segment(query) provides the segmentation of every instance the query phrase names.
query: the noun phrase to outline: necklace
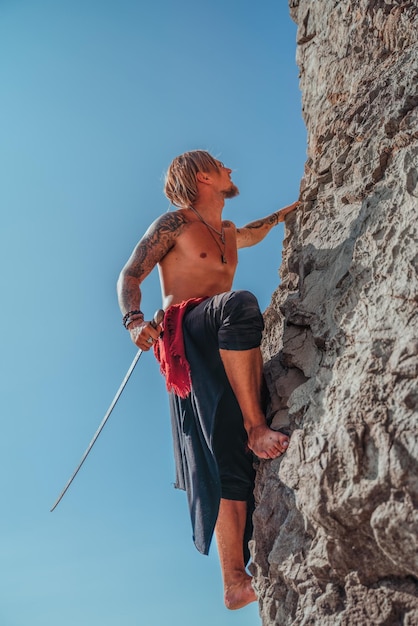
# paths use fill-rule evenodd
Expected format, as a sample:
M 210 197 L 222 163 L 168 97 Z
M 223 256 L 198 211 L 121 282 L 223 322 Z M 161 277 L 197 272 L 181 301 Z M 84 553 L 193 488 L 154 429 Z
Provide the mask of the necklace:
M 200 214 L 193 206 L 188 207 L 195 213 L 200 220 L 207 228 L 209 233 L 212 237 L 216 244 L 221 254 L 221 261 L 223 264 L 227 264 L 225 253 L 225 234 L 223 226 L 221 226 L 221 231 L 219 231 L 210 224 L 204 220 L 204 219 Z M 217 239 L 212 232 L 213 231 L 220 237 L 222 244 L 222 248 Z

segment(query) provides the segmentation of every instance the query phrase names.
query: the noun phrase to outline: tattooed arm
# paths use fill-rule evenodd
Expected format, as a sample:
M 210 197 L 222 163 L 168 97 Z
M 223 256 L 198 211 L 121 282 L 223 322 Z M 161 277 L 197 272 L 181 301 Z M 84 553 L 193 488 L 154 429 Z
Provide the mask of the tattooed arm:
M 175 241 L 184 228 L 186 221 L 182 213 L 176 211 L 161 216 L 151 225 L 137 245 L 120 274 L 117 285 L 117 290 L 119 305 L 123 316 L 130 311 L 139 311 L 141 302 L 141 294 L 140 285 L 153 269 L 175 245 Z M 154 329 L 139 316 L 135 316 L 134 320 L 129 325 L 129 329 L 133 342 L 144 350 L 148 350 L 151 344 L 145 342 L 148 338 L 157 339 L 160 329 Z
M 296 202 L 264 218 L 252 222 L 241 228 L 237 228 L 237 247 L 240 248 L 252 246 L 262 241 L 272 228 L 280 222 L 283 222 L 286 215 L 297 208 L 300 203 Z

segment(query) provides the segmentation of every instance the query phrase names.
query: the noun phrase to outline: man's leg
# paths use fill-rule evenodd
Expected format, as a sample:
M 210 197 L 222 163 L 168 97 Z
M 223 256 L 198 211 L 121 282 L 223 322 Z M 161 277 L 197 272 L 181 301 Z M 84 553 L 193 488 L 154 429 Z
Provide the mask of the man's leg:
M 256 596 L 251 583 L 251 576 L 246 572 L 245 567 L 243 549 L 243 540 L 246 522 L 247 510 L 247 505 L 245 501 L 228 500 L 221 498 L 220 507 L 215 531 L 224 587 L 224 598 L 225 606 L 229 609 L 239 609 L 256 600 Z
M 268 427 L 262 408 L 261 395 L 263 376 L 263 363 L 259 347 L 246 350 L 232 350 L 220 349 L 220 353 L 226 374 L 239 404 L 243 417 L 245 429 L 248 435 L 248 446 L 258 458 L 271 459 L 280 456 L 288 447 L 289 439 L 285 434 L 273 430 Z
M 229 292 L 212 298 L 198 306 L 187 315 L 184 322 L 185 336 L 193 338 L 189 345 L 194 357 L 204 358 L 209 377 L 213 375 L 221 386 L 226 384 L 225 373 L 229 383 L 218 407 L 214 448 L 221 479 L 223 492 L 216 527 L 216 534 L 225 591 L 225 603 L 227 607 L 233 609 L 242 607 L 256 599 L 251 583 L 251 578 L 245 570 L 244 537 L 247 518 L 247 503 L 248 489 L 253 489 L 253 480 L 245 466 L 245 447 L 247 443 L 256 455 L 262 458 L 275 458 L 287 449 L 288 436 L 270 429 L 267 425 L 262 407 L 261 396 L 263 376 L 263 366 L 259 346 L 262 334 L 263 320 L 255 297 L 248 292 Z M 199 379 L 199 389 L 202 393 L 201 402 L 207 397 L 210 387 Z M 235 451 L 242 444 L 242 454 Z M 238 422 L 229 418 L 234 414 Z M 224 407 L 223 403 L 225 398 L 229 398 Z M 194 366 L 199 371 L 198 363 Z M 232 404 L 229 396 L 233 396 Z M 223 369 L 219 360 L 223 362 Z M 243 424 L 247 437 L 243 431 Z

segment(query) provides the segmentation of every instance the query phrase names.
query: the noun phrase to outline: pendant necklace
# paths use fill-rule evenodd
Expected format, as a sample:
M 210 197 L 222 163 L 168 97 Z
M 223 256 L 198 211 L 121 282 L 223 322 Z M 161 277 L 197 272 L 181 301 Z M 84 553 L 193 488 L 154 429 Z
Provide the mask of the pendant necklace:
M 206 222 L 200 214 L 193 206 L 188 207 L 195 213 L 200 220 L 207 228 L 209 233 L 212 237 L 220 251 L 221 255 L 221 261 L 223 264 L 227 264 L 225 253 L 225 235 L 224 228 L 225 227 L 221 226 L 221 231 L 219 231 L 210 224 Z M 222 244 L 222 248 L 217 239 L 214 235 L 212 231 L 213 231 L 220 237 Z

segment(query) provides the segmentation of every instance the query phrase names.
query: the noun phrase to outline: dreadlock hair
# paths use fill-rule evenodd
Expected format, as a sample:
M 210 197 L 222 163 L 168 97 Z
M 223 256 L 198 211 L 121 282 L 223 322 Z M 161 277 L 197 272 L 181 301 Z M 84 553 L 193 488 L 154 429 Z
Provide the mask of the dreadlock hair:
M 198 172 L 220 171 L 217 161 L 206 151 L 202 150 L 194 150 L 183 154 L 175 158 L 170 165 L 165 177 L 164 193 L 173 205 L 180 208 L 189 208 L 195 201 L 198 193 L 196 176 Z

